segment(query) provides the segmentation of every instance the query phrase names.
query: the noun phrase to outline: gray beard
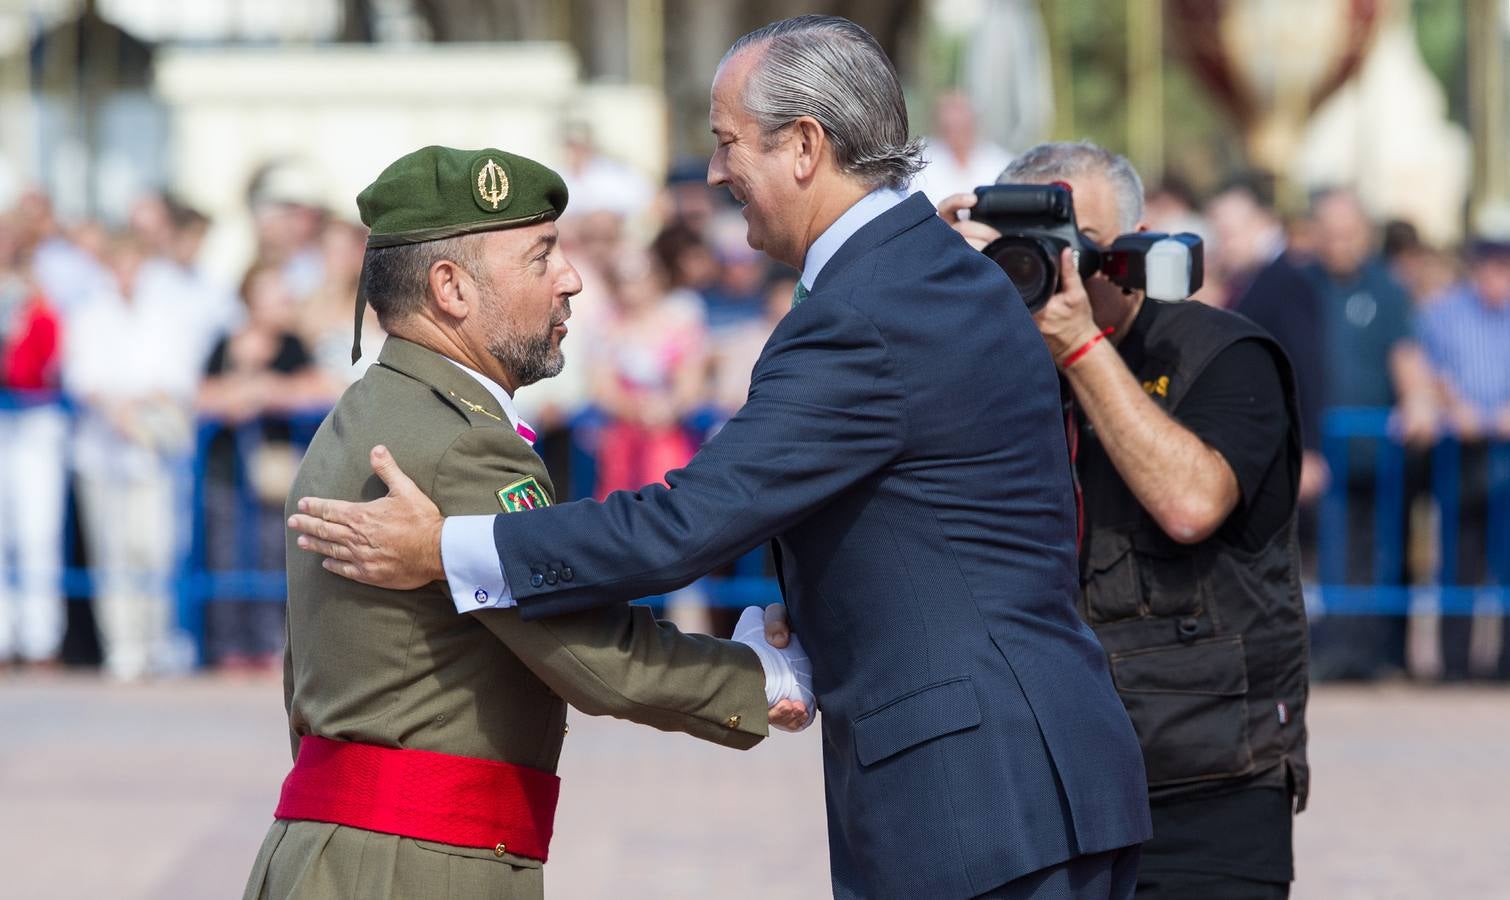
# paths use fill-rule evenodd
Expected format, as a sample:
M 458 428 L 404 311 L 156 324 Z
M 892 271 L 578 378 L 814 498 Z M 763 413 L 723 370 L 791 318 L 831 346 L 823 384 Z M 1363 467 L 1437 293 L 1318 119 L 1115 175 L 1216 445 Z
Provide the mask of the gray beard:
M 549 328 L 545 333 L 531 336 L 511 335 L 498 338 L 488 346 L 488 351 L 500 364 L 503 368 L 514 376 L 517 386 L 525 386 L 560 374 L 564 367 L 564 355 L 559 347 L 553 343 L 552 333 Z

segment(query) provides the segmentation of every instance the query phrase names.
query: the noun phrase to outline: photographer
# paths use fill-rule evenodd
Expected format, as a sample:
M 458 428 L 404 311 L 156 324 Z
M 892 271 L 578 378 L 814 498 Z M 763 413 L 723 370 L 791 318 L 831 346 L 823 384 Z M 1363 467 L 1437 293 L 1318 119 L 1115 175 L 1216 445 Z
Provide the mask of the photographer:
M 1265 332 L 1239 316 L 1196 303 L 1164 302 L 1118 286 L 1100 272 L 1083 280 L 1084 260 L 1067 247 L 1058 255 L 1058 289 L 1034 315 L 1071 395 L 1066 418 L 1082 507 L 1080 612 L 1095 630 L 1109 656 L 1118 690 L 1139 734 L 1148 775 L 1155 836 L 1143 846 L 1139 897 L 1264 898 L 1287 896 L 1292 875 L 1291 818 L 1306 798 L 1305 722 L 1307 636 L 1294 536 L 1301 444 L 1291 369 L 1281 349 Z M 1117 235 L 1142 228 L 1142 181 L 1124 158 L 1087 143 L 1050 143 L 1027 150 L 1002 173 L 999 184 L 1068 185 L 1082 238 L 1103 254 Z M 939 213 L 978 249 L 985 249 L 1003 233 L 1048 233 L 1030 217 L 960 219 L 960 211 L 977 205 L 976 194 L 946 198 Z

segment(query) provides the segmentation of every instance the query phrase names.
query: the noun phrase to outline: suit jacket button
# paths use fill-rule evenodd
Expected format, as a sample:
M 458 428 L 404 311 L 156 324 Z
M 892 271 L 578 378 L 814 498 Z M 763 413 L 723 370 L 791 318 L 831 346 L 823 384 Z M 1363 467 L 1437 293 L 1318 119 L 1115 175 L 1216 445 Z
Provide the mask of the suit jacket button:
M 560 577 L 562 581 L 571 582 L 574 577 L 574 573 L 571 567 L 567 566 L 563 566 L 560 570 Z
M 726 726 L 731 729 L 736 729 L 739 727 L 741 720 L 741 716 L 737 714 L 729 717 L 726 721 Z
M 531 574 L 530 582 L 533 587 L 539 588 L 544 584 L 545 580 L 544 575 L 537 571 Z
M 551 569 L 545 574 L 545 582 L 550 585 L 554 585 L 558 583 L 559 574 L 557 570 Z

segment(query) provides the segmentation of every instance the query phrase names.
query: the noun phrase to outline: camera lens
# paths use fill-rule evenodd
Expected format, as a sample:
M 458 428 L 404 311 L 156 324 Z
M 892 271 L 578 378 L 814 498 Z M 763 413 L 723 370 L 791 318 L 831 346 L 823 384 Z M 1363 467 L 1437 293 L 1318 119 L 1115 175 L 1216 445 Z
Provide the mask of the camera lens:
M 1029 309 L 1035 311 L 1047 302 L 1053 292 L 1058 279 L 1057 268 L 1036 241 L 1025 241 L 1021 239 L 1003 238 L 986 249 L 986 253 L 1007 275 L 1019 292 Z

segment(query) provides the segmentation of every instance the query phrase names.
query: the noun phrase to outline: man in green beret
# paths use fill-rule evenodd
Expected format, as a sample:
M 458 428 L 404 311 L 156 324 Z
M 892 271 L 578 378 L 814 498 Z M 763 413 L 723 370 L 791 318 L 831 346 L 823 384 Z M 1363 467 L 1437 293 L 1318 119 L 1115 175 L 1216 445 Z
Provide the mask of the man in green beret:
M 810 719 L 811 697 L 800 648 L 785 654 L 765 644 L 758 611 L 747 611 L 742 643 L 680 633 L 642 608 L 612 607 L 525 624 L 514 609 L 483 609 L 458 617 L 444 582 L 396 591 L 360 585 L 325 571 L 318 557 L 289 546 L 285 693 L 295 760 L 245 892 L 245 898 L 540 897 L 559 783 L 555 776 L 568 703 L 589 714 L 611 715 L 745 750 L 763 738 L 768 722 L 794 729 Z M 393 162 L 357 199 L 362 221 L 371 228 L 361 290 L 390 335 L 376 364 L 343 395 L 312 441 L 290 494 L 371 500 L 387 492 L 381 475 L 400 465 L 447 514 L 522 513 L 554 502 L 553 486 L 511 401 L 516 388 L 559 373 L 570 300 L 582 284 L 557 246 L 556 221 L 568 199 L 561 177 L 536 162 L 497 150 L 463 151 L 432 145 Z M 550 576 L 570 581 L 575 574 L 563 565 Z

